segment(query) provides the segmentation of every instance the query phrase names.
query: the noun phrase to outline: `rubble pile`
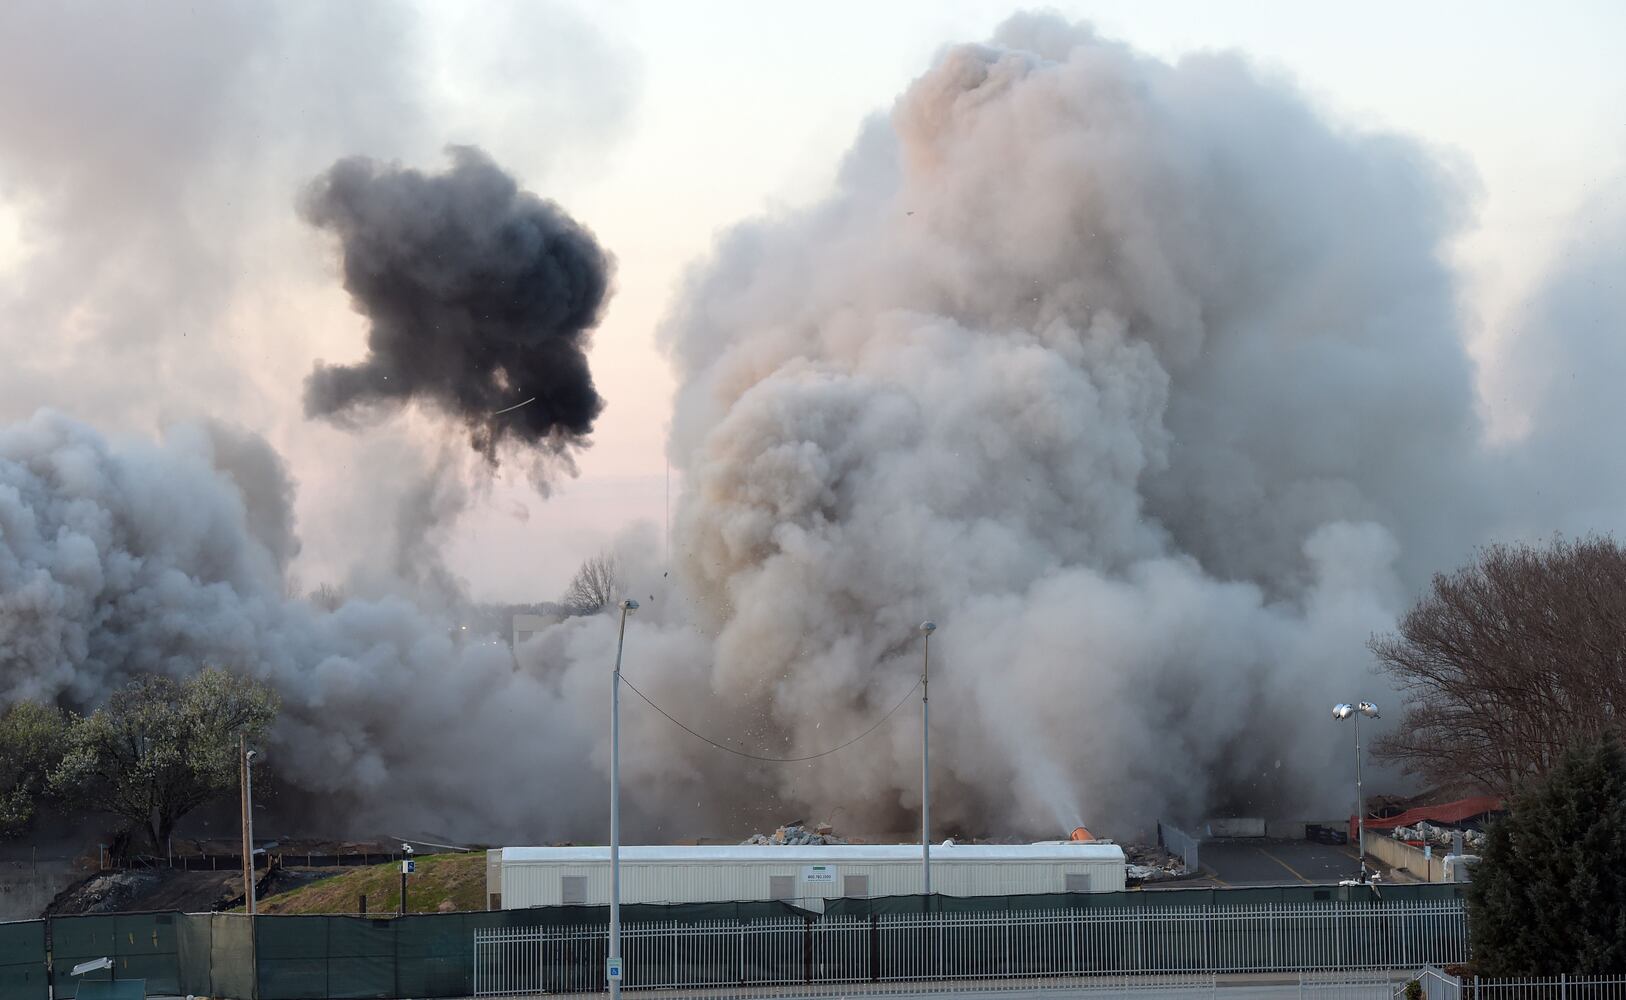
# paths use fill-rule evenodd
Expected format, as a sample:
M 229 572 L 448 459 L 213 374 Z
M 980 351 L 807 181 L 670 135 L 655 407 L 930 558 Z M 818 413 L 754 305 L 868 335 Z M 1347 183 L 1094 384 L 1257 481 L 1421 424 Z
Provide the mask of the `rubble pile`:
M 1178 878 L 1191 874 L 1181 858 L 1170 854 L 1161 848 L 1151 845 L 1128 844 L 1123 846 L 1127 864 L 1125 877 L 1131 881 L 1156 881 Z
M 1451 847 L 1455 831 L 1423 821 L 1414 826 L 1408 827 L 1404 826 L 1393 828 L 1392 835 L 1395 839 L 1407 841 L 1420 841 L 1435 846 Z M 1469 830 L 1462 832 L 1466 851 L 1477 852 L 1485 846 L 1486 836 L 1482 831 Z
M 160 874 L 149 871 L 133 871 L 123 870 L 98 874 L 60 893 L 47 908 L 47 915 L 109 913 L 127 910 L 131 902 L 157 886 L 161 879 Z
M 848 844 L 850 842 L 835 835 L 829 825 L 821 825 L 811 832 L 804 825 L 788 824 L 779 828 L 771 835 L 755 834 L 740 843 L 744 845 L 767 846 L 807 846 L 840 845 Z

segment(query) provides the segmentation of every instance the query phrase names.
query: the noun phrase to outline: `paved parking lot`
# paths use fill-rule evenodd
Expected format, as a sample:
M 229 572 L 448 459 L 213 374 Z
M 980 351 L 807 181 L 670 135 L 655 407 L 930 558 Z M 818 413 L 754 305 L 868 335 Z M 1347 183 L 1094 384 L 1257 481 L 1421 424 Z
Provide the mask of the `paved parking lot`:
M 1350 845 L 1329 845 L 1303 840 L 1238 839 L 1234 840 L 1204 840 L 1200 846 L 1200 860 L 1204 871 L 1201 879 L 1180 881 L 1180 885 L 1252 886 L 1294 884 L 1335 884 L 1356 874 L 1358 870 L 1358 857 Z
M 1310 884 L 1334 884 L 1357 873 L 1359 866 L 1357 853 L 1346 845 L 1326 845 L 1305 840 L 1291 841 L 1238 840 L 1205 842 L 1201 846 L 1202 865 L 1222 884 L 1237 885 Z

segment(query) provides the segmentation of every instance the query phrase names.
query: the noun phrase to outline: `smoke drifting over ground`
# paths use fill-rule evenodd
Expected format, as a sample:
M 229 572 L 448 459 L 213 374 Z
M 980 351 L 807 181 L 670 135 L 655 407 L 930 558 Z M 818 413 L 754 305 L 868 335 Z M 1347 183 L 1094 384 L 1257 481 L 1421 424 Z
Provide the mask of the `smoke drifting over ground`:
M 920 673 L 919 621 L 933 617 L 934 816 L 943 831 L 1053 834 L 1080 820 L 1115 835 L 1213 811 L 1304 815 L 1346 808 L 1325 776 L 1347 758 L 1326 706 L 1359 697 L 1385 699 L 1364 649 L 1434 570 L 1456 565 L 1493 532 L 1530 523 L 1527 478 L 1553 474 L 1569 436 L 1592 424 L 1588 401 L 1570 393 L 1554 417 L 1533 414 L 1528 446 L 1484 444 L 1443 248 L 1467 221 L 1460 185 L 1418 144 L 1329 124 L 1289 87 L 1224 54 L 1161 63 L 1052 18 L 1016 17 L 987 45 L 950 49 L 854 145 L 832 196 L 807 211 L 739 227 L 694 274 L 663 334 L 681 379 L 671 454 L 685 474 L 669 581 L 652 562 L 653 541 L 629 537 L 620 563 L 643 606 L 627 631 L 627 676 L 680 719 L 753 752 L 798 757 L 848 740 L 908 693 Z M 0 700 L 51 696 L 89 705 L 132 672 L 233 665 L 275 682 L 286 706 L 273 754 L 294 785 L 344 802 L 360 826 L 399 820 L 478 838 L 602 837 L 611 616 L 571 620 L 520 646 L 455 642 L 456 618 L 400 600 L 353 601 L 328 614 L 283 596 L 286 561 L 297 548 L 280 462 L 250 435 L 194 426 L 159 444 L 115 444 L 48 412 L 0 434 Z M 506 433 L 483 414 L 559 384 L 515 440 L 569 447 L 590 424 L 598 399 L 570 365 L 604 295 L 602 260 L 559 212 L 521 194 L 485 161 L 465 152 L 444 178 L 346 160 L 314 190 L 309 216 L 344 239 L 347 283 L 373 322 L 372 355 L 358 367 L 318 369 L 308 387 L 313 413 L 421 398 L 464 420 L 487 455 Z M 692 741 L 632 700 L 624 700 L 630 835 L 640 838 L 743 832 L 766 821 L 833 816 L 845 829 L 905 829 L 919 801 L 919 727 L 907 711 L 856 748 L 793 768 L 744 762 Z M 1538 345 L 1547 324 L 1600 315 L 1585 283 L 1559 281 L 1535 309 L 1529 372 L 1554 362 Z M 1599 483 L 1571 469 L 1539 510 L 1618 506 L 1624 474 Z M 1590 371 L 1615 338 L 1570 335 L 1556 363 Z M 536 274 L 556 275 L 569 294 L 514 305 L 507 295 Z M 1540 377 L 1530 396 L 1545 406 L 1555 382 Z M 1598 328 L 1620 329 L 1618 300 Z
M 311 415 L 346 417 L 373 405 L 425 401 L 468 426 L 472 446 L 492 462 L 504 439 L 564 457 L 582 444 L 604 404 L 593 385 L 586 358 L 588 331 L 598 322 L 609 288 L 613 261 L 590 233 L 555 204 L 525 191 L 478 149 L 453 147 L 451 170 L 435 176 L 362 158 L 342 159 L 312 185 L 302 207 L 307 220 L 340 236 L 345 286 L 371 325 L 368 358 L 354 366 L 319 365 L 306 382 L 306 410 Z M 492 415 L 529 399 L 534 401 L 497 417 Z
M 299 788 L 330 799 L 333 807 L 304 821 L 319 830 L 350 821 L 370 830 L 393 824 L 473 836 L 482 828 L 517 833 L 542 801 L 586 802 L 593 779 L 579 768 L 538 768 L 533 754 L 497 752 L 527 745 L 538 731 L 560 748 L 590 745 L 591 734 L 559 687 L 513 670 L 508 648 L 500 643 L 458 643 L 456 620 L 401 599 L 349 602 L 330 614 L 284 596 L 284 570 L 292 528 L 281 500 L 291 488 L 274 454 L 252 435 L 213 426 L 179 426 L 162 443 L 110 443 L 88 428 L 48 411 L 0 432 L 0 702 L 56 698 L 91 706 L 139 672 L 186 675 L 209 663 L 236 669 L 276 685 L 285 703 L 271 755 L 279 774 Z

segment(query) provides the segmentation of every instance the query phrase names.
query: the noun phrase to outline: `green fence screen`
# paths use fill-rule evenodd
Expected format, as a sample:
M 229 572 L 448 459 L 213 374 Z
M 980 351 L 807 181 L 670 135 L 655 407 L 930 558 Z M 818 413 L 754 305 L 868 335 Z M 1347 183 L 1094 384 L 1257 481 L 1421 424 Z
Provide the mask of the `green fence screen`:
M 99 958 L 111 958 L 114 965 L 113 970 L 91 974 L 98 979 L 143 979 L 150 994 L 178 995 L 182 993 L 176 929 L 178 923 L 191 919 L 181 913 L 90 915 L 54 918 L 49 921 L 53 967 L 56 971 L 54 985 L 57 998 L 73 998 L 82 979 L 68 974 L 74 965 Z
M 210 963 L 209 969 L 210 987 L 206 996 L 235 1000 L 255 1000 L 255 973 L 256 961 L 252 923 L 245 917 L 234 914 L 213 914 L 209 915 L 195 915 L 192 919 L 203 921 L 209 929 Z
M 48 985 L 45 968 L 45 921 L 28 921 L 0 924 L 0 1000 L 48 1000 Z
M 104 957 L 114 960 L 114 974 L 95 972 L 94 979 L 145 979 L 149 994 L 193 995 L 240 1000 L 372 1000 L 376 998 L 469 996 L 473 988 L 473 933 L 478 927 L 599 926 L 608 923 L 608 907 L 569 906 L 486 912 L 418 915 L 380 919 L 333 916 L 260 916 L 251 921 L 238 914 L 143 914 L 60 917 L 49 920 L 0 924 L 0 1000 L 47 1000 L 46 945 L 48 931 L 55 972 L 55 997 L 75 998 L 80 984 L 69 972 L 74 964 Z M 829 901 L 825 913 L 853 917 L 894 913 L 1027 911 L 1126 907 L 1146 908 L 1458 899 L 1464 892 L 1460 885 L 1412 884 L 1375 887 L 1352 886 L 1166 890 L 960 898 L 911 896 Z M 819 915 L 782 902 L 630 906 L 622 907 L 624 922 L 751 921 L 789 915 L 816 921 Z M 1151 947 L 1180 947 L 1174 936 L 1188 931 L 1168 930 L 1150 941 Z M 963 953 L 976 956 L 975 941 Z

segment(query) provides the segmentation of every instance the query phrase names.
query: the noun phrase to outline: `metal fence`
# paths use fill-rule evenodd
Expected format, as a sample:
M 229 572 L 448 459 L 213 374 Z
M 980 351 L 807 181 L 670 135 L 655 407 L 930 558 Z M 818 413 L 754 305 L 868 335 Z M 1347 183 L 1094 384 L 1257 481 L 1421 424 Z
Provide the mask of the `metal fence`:
M 1468 954 L 1465 911 L 1459 900 L 1267 905 L 1235 907 L 1117 908 L 1095 910 L 827 916 L 821 919 L 779 918 L 742 922 L 628 924 L 623 927 L 624 989 L 787 987 L 817 984 L 951 981 L 1014 982 L 1031 989 L 1039 978 L 1288 972 L 1320 969 L 1409 968 L 1466 961 Z M 599 991 L 603 986 L 607 953 L 607 926 L 475 929 L 473 983 L 475 996 Z
M 1457 977 L 1429 967 L 1415 977 L 1424 1000 L 1626 1000 L 1626 976 L 1570 976 L 1514 978 Z M 1392 997 L 1405 997 L 1405 988 L 1403 984 L 1390 993 Z
M 1296 992 L 1290 993 L 1284 988 L 1278 988 L 1277 995 L 1294 995 L 1300 1000 L 1392 1000 L 1397 990 L 1403 991 L 1404 984 L 1416 977 L 1414 973 L 1400 970 L 1342 970 L 1304 972 L 1299 975 Z

